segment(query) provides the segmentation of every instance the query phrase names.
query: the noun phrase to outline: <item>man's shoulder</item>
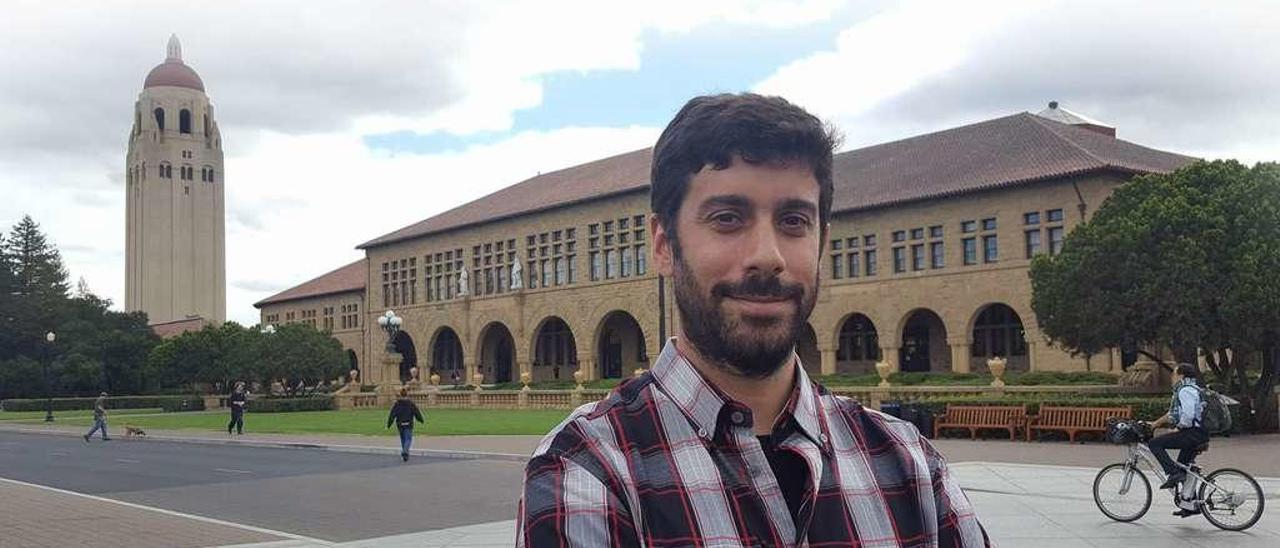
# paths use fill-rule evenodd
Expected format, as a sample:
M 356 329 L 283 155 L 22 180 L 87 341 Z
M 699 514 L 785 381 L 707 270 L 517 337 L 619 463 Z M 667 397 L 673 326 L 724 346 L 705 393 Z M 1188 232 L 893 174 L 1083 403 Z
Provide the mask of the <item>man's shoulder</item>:
M 626 421 L 621 417 L 631 408 L 652 404 L 652 377 L 648 373 L 640 377 L 625 380 L 602 400 L 581 405 L 543 437 L 532 457 L 536 458 L 549 454 L 568 455 L 581 452 L 586 448 L 616 445 L 614 432 L 615 424 L 621 424 L 625 428 Z
M 856 445 L 864 445 L 880 443 L 890 443 L 898 445 L 919 445 L 924 438 L 913 423 L 872 408 L 868 408 L 858 401 L 848 397 L 834 394 L 819 386 L 818 394 L 829 426 L 838 426 L 833 433 L 849 436 L 854 439 Z

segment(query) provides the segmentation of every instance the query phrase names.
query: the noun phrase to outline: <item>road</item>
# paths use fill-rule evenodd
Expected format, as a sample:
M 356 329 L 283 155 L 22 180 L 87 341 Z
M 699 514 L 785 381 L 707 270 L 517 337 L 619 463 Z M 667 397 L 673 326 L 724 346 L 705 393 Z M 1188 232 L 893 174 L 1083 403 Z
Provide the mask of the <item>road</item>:
M 332 541 L 348 541 L 512 519 L 519 493 L 523 464 L 511 461 L 416 458 L 405 464 L 396 456 L 332 452 L 318 450 L 202 445 L 116 438 L 107 443 L 95 438 L 90 444 L 74 437 L 0 432 L 0 477 Z

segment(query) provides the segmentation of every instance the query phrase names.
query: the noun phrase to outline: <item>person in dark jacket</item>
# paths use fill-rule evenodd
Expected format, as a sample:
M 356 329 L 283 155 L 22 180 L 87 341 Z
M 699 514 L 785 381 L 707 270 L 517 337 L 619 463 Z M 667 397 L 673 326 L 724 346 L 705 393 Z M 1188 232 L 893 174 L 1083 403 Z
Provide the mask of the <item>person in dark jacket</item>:
M 420 423 L 425 423 L 424 419 L 415 403 L 408 397 L 407 388 L 400 388 L 399 397 L 392 407 L 387 420 L 387 429 L 395 422 L 398 429 L 401 442 L 402 452 L 401 451 L 402 460 L 407 462 L 413 437 L 413 421 L 415 420 Z
M 242 435 L 244 422 L 243 417 L 247 401 L 247 393 L 245 389 L 245 383 L 242 381 L 236 383 L 234 390 L 229 396 L 227 402 L 231 412 L 231 418 L 227 427 L 228 435 L 231 435 L 234 427 L 237 435 Z

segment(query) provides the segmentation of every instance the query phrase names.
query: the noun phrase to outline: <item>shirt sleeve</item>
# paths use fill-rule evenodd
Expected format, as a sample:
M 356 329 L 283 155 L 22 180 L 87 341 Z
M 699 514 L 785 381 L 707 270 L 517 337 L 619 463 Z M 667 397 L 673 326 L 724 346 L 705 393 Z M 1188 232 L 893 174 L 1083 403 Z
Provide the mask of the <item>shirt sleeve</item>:
M 518 508 L 516 547 L 560 546 L 565 547 L 640 546 L 633 520 L 625 504 L 598 477 L 585 467 L 559 452 L 548 452 L 531 458 L 526 468 L 523 492 Z
M 934 505 L 937 513 L 937 546 L 974 548 L 991 546 L 991 541 L 978 519 L 969 500 L 960 487 L 958 482 L 951 474 L 945 460 L 927 440 L 921 437 L 920 441 L 923 445 L 933 474 Z
M 1200 396 L 1199 391 L 1188 386 L 1179 390 L 1178 394 L 1180 411 L 1179 413 L 1177 427 L 1180 428 L 1189 428 L 1195 426 L 1195 421 L 1199 416 Z

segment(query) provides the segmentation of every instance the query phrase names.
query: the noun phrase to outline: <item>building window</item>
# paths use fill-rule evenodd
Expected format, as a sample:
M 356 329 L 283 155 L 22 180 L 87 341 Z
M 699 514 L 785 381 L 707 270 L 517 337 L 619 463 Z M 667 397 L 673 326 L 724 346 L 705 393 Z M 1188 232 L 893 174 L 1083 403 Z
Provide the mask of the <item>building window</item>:
M 1050 255 L 1057 255 L 1061 253 L 1064 239 L 1064 228 L 1060 226 L 1058 227 L 1051 227 L 1048 229 L 1049 251 Z
M 1029 212 L 1024 214 L 1024 224 L 1029 226 L 1036 225 L 1040 224 L 1040 212 Z
M 636 275 L 641 276 L 645 275 L 647 271 L 647 255 L 645 245 L 636 245 L 634 247 L 636 267 Z
M 984 246 L 983 259 L 985 263 L 993 263 L 998 261 L 998 238 L 994 235 L 990 235 L 986 236 L 983 236 L 983 244 Z
M 181 109 L 179 121 L 180 125 L 180 133 L 185 134 L 190 134 L 192 122 L 191 117 L 191 112 L 187 109 Z
M 847 254 L 847 265 L 848 263 L 847 271 L 850 278 L 858 277 L 859 273 L 859 253 L 855 251 Z
M 621 259 L 621 277 L 628 277 L 632 275 L 633 259 L 634 257 L 630 251 L 630 249 L 626 247 L 619 248 L 619 252 Z
M 961 224 L 961 229 L 962 233 L 971 233 L 976 231 L 976 222 L 971 220 L 969 221 L 963 221 Z
M 645 240 L 644 215 L 633 215 L 615 219 L 611 219 L 588 225 L 589 233 L 598 236 L 589 239 L 589 248 L 593 250 L 590 256 L 592 281 L 639 276 L 646 274 L 647 268 L 644 246 L 638 244 Z
M 864 270 L 867 277 L 876 276 L 878 271 L 877 262 L 877 253 L 875 249 L 864 251 Z
M 613 249 L 610 249 L 605 252 L 605 279 L 612 279 L 617 277 L 618 269 L 617 251 Z
M 876 246 L 876 235 L 865 235 L 863 238 L 865 247 L 872 247 Z
M 552 268 L 551 261 L 546 259 L 540 260 L 540 265 L 542 274 L 541 279 L 542 287 L 545 288 L 550 286 L 552 282 Z
M 832 279 L 841 279 L 843 276 L 844 254 L 836 254 L 830 256 L 831 262 L 831 275 Z
M 900 242 L 905 241 L 906 237 L 906 230 L 897 230 L 892 233 L 892 241 L 896 243 L 896 242 Z
M 930 243 L 931 263 L 931 267 L 934 269 L 940 269 L 945 267 L 944 243 L 940 241 Z
M 163 108 L 155 108 L 153 112 L 157 125 L 159 131 L 162 132 L 165 130 L 165 112 Z
M 977 264 L 976 238 L 965 238 L 962 240 L 963 256 L 963 261 L 964 265 L 972 265 Z
M 1038 228 L 1034 230 L 1029 230 L 1025 232 L 1025 246 L 1026 258 L 1030 259 L 1041 252 L 1041 232 Z
M 916 228 L 911 230 L 911 240 L 919 240 L 924 238 L 924 228 Z
M 563 285 L 567 283 L 567 262 L 565 257 L 557 257 L 555 260 L 555 281 L 556 285 Z
M 912 267 L 913 271 L 919 271 L 925 269 L 925 248 L 924 244 L 916 244 L 911 246 L 912 256 Z
M 893 259 L 893 265 L 894 273 L 902 273 L 906 271 L 906 251 L 904 247 L 895 247 L 892 249 Z
M 1063 210 L 1061 209 L 1048 210 L 1046 215 L 1048 222 L 1062 222 L 1064 219 Z
M 589 252 L 590 268 L 590 277 L 591 281 L 597 281 L 601 278 L 602 270 L 602 265 L 600 252 L 596 251 Z
M 930 238 L 943 238 L 943 228 L 940 224 L 929 228 L 929 234 Z
M 530 273 L 529 288 L 538 288 L 539 271 L 542 288 L 571 284 L 575 282 L 574 251 L 576 249 L 575 230 L 571 227 L 526 237 L 527 253 L 530 259 Z M 509 246 L 514 246 L 514 241 L 509 241 Z M 538 260 L 534 261 L 535 256 Z
M 988 218 L 982 220 L 982 230 L 987 231 L 992 230 L 996 230 L 997 226 L 995 218 Z

